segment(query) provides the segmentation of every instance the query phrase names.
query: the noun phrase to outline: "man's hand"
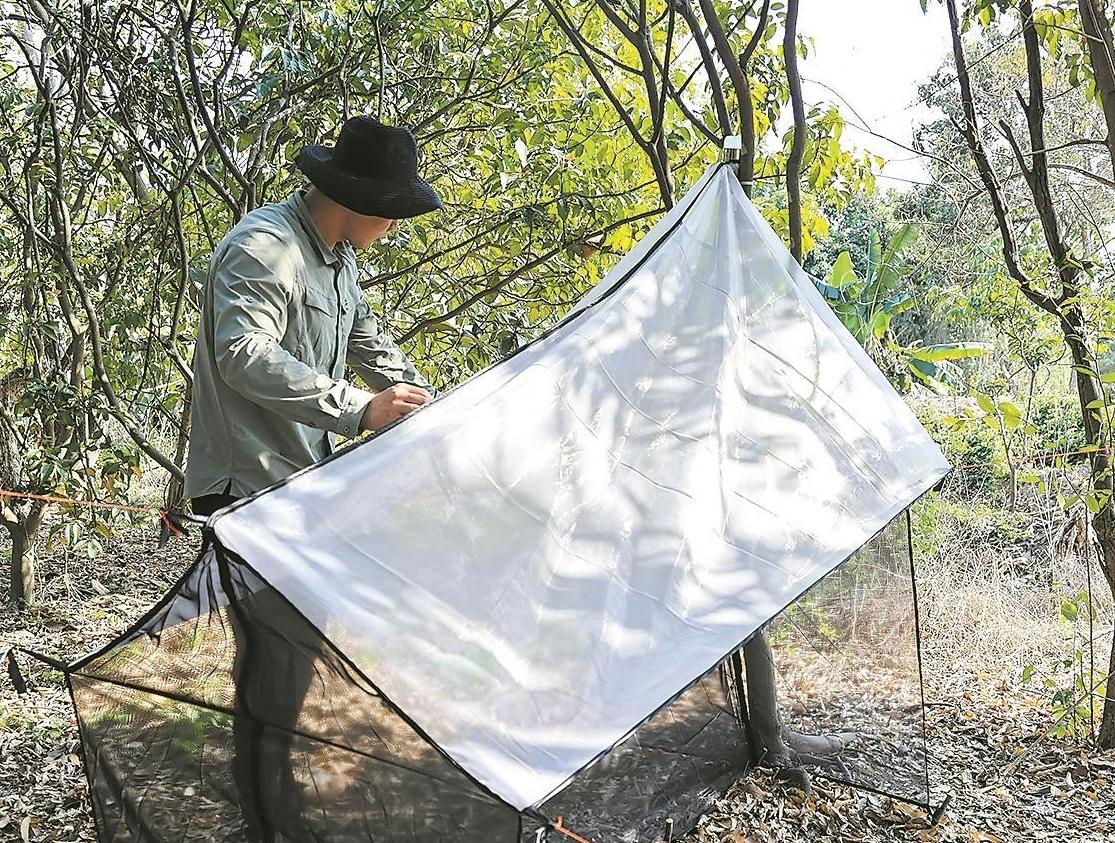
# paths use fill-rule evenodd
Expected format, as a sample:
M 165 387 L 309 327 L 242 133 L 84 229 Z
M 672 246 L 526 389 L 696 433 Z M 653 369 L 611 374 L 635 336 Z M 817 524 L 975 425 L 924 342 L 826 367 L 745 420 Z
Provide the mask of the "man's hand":
M 361 422 L 361 429 L 366 430 L 375 430 L 391 423 L 417 409 L 431 400 L 431 396 L 422 388 L 408 384 L 396 384 L 375 394 L 366 407 Z

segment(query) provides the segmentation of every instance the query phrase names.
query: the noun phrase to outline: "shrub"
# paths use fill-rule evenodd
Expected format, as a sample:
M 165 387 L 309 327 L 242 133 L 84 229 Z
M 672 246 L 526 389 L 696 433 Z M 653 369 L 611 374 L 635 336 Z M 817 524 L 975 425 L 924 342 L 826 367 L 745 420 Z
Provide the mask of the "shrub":
M 1001 507 L 970 501 L 957 501 L 935 492 L 930 492 L 912 510 L 913 549 L 916 559 L 931 559 L 945 555 L 956 557 L 966 550 L 977 552 L 991 548 L 1023 547 L 1031 541 L 1033 532 L 1033 516 L 1021 511 L 1008 511 Z
M 1086 443 L 1078 400 L 1075 395 L 1063 394 L 1043 395 L 1035 399 L 1031 414 L 1031 419 L 1038 432 L 1030 440 L 1030 452 L 1036 454 L 1077 451 L 1085 447 Z
M 974 492 L 1002 482 L 1010 475 L 1000 438 L 997 432 L 985 424 L 958 416 L 943 415 L 935 406 L 927 404 L 918 410 L 919 419 L 956 469 L 948 479 L 950 489 Z

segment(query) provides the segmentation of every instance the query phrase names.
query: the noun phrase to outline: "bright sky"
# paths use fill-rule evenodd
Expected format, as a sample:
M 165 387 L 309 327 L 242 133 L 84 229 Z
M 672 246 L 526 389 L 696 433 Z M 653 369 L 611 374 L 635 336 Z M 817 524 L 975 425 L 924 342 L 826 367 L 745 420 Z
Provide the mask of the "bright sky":
M 821 102 L 836 103 L 847 120 L 844 141 L 887 158 L 880 186 L 902 190 L 909 184 L 902 180 L 925 181 L 926 172 L 914 153 L 862 130 L 861 126 L 910 147 L 914 125 L 929 118 L 930 112 L 922 106 L 915 106 L 918 84 L 927 80 L 949 54 L 949 33 L 946 13 L 942 5 L 931 1 L 928 14 L 923 15 L 918 0 L 801 0 L 799 33 L 813 38 L 815 48 L 800 66 L 807 106 Z

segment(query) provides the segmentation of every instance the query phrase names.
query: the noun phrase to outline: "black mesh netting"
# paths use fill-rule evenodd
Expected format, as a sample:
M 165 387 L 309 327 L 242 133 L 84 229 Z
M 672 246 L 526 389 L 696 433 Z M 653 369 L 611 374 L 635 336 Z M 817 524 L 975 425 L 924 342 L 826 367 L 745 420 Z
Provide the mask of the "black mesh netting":
M 930 801 L 916 607 L 907 511 L 903 513 L 850 559 L 776 617 L 767 628 L 781 712 L 788 742 L 803 751 L 799 759 L 811 772 L 878 791 L 928 807 Z
M 543 815 L 551 818 L 560 816 L 579 834 L 595 841 L 655 841 L 663 839 L 668 819 L 679 834 L 693 826 L 735 779 L 746 770 L 749 758 L 745 734 L 729 701 L 721 670 L 714 668 L 596 763 L 576 776 L 564 789 L 541 805 Z
M 533 812 L 524 816 L 479 785 L 434 745 L 282 597 L 237 559 L 209 546 L 167 599 L 130 633 L 70 669 L 100 838 L 104 841 L 448 841 L 524 841 L 536 839 L 537 817 L 564 817 L 567 826 L 594 843 L 662 840 L 669 819 L 676 835 L 689 829 L 751 762 L 748 731 L 740 726 L 730 691 L 731 660 L 707 673 Z M 767 629 L 785 725 L 796 734 L 839 737 L 805 762 L 816 772 L 924 804 L 929 802 L 907 522 L 902 515 L 846 564 L 785 610 Z
M 71 680 L 82 732 L 101 840 L 512 841 L 520 839 L 520 814 L 473 782 L 405 720 L 290 604 L 231 556 L 222 564 L 213 548 L 205 551 L 171 596 L 151 616 L 109 648 L 75 667 Z M 542 807 L 546 816 L 565 815 L 572 826 L 600 840 L 651 840 L 667 816 L 691 825 L 745 766 L 745 743 L 715 668 Z M 529 818 L 521 839 L 535 839 Z
M 174 841 L 199 840 L 383 841 L 516 840 L 519 812 L 483 791 L 408 724 L 282 597 L 233 560 L 223 572 L 212 548 L 203 554 L 169 601 L 133 633 L 74 671 L 71 681 L 83 738 L 101 840 Z M 227 595 L 237 598 L 231 612 Z

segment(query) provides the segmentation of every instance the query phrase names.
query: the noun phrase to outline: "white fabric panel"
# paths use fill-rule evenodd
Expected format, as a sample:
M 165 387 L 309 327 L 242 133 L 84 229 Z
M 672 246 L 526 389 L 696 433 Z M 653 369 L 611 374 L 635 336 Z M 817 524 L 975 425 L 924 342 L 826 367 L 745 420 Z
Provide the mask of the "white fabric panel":
M 546 338 L 469 381 L 384 434 L 213 520 L 217 536 L 288 597 L 445 751 L 491 790 L 519 809 L 538 804 L 853 552 L 948 470 L 948 464 L 898 395 L 833 315 L 726 168 L 718 168 L 654 232 L 664 238 L 624 284 Z M 599 286 L 606 291 L 619 278 L 614 272 Z
M 642 239 L 638 241 L 628 253 L 624 255 L 612 270 L 586 293 L 570 310 L 568 316 L 575 314 L 593 304 L 610 290 L 617 280 L 623 278 L 644 259 L 647 254 L 676 224 L 679 219 L 686 214 L 689 207 L 703 193 L 705 186 L 720 170 L 716 167 L 710 167 L 692 187 L 675 205 L 669 213 L 663 215 Z

